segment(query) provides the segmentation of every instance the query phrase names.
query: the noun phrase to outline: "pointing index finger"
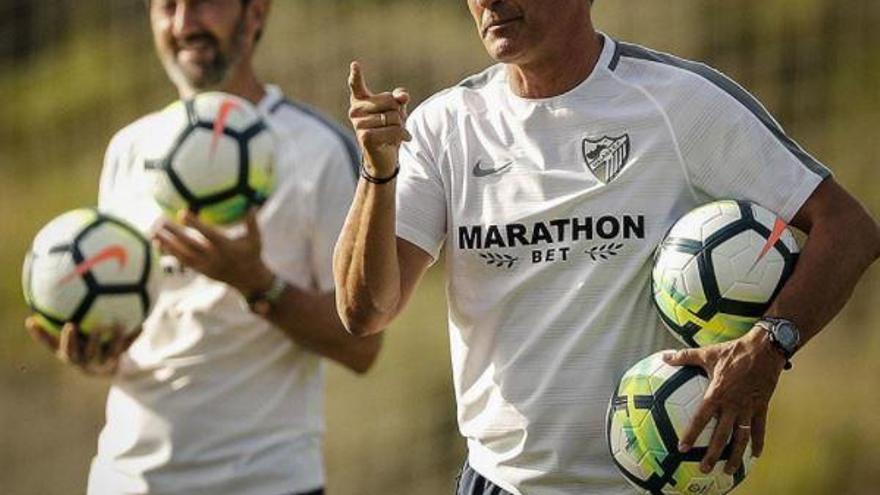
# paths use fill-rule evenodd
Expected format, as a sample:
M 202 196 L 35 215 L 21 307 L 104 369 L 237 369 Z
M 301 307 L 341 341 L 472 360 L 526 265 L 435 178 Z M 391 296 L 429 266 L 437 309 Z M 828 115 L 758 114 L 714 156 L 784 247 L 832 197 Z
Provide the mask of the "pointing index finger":
M 369 98 L 372 94 L 366 85 L 363 75 L 362 69 L 358 61 L 352 61 L 350 68 L 350 73 L 348 82 L 352 97 L 356 99 L 362 99 Z

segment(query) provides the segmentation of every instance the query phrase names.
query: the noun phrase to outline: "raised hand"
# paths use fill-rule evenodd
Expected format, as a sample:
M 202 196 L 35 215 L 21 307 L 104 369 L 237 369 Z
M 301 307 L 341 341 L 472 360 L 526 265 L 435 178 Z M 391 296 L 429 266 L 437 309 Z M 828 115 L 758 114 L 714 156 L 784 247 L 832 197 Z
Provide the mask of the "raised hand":
M 91 332 L 87 334 L 82 333 L 76 325 L 68 322 L 62 329 L 60 335 L 56 335 L 42 327 L 35 318 L 30 317 L 25 320 L 25 327 L 33 339 L 47 348 L 62 362 L 74 366 L 87 374 L 107 376 L 114 374 L 118 368 L 120 357 L 132 344 L 140 334 L 140 329 L 130 334 L 126 335 L 121 328 L 110 328 Z
M 405 88 L 397 88 L 392 91 L 374 94 L 369 90 L 364 79 L 363 72 L 358 62 L 352 62 L 348 82 L 351 94 L 349 116 L 364 154 L 366 172 L 373 177 L 384 178 L 393 175 L 397 166 L 399 149 L 402 142 L 412 140 L 405 126 L 407 114 L 406 106 L 411 98 Z
M 700 366 L 707 372 L 711 380 L 702 404 L 682 438 L 679 448 L 682 452 L 688 451 L 705 428 L 714 417 L 719 419 L 701 464 L 702 473 L 711 472 L 731 438 L 733 439 L 730 456 L 724 467 L 726 473 L 733 474 L 741 464 L 748 442 L 752 440 L 752 454 L 759 458 L 763 449 L 766 423 L 769 404 L 785 362 L 784 358 L 768 342 L 765 330 L 755 328 L 740 339 L 703 348 L 682 350 L 663 357 L 668 364 L 679 366 Z

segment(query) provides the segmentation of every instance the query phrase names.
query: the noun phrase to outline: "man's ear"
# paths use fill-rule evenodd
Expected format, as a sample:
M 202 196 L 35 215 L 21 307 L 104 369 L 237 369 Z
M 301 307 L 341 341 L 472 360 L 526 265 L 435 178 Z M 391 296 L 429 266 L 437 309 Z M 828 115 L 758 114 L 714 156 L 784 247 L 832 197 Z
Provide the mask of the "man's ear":
M 254 40 L 256 42 L 260 40 L 267 25 L 269 14 L 271 10 L 271 0 L 250 0 L 246 6 L 248 22 L 251 23 L 256 32 Z

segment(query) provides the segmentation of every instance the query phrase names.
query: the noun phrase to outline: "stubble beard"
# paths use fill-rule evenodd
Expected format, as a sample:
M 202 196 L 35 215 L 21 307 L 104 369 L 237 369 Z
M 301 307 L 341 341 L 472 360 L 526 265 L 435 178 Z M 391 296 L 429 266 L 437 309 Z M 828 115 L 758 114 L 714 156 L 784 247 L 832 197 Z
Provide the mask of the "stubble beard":
M 220 88 L 228 77 L 231 69 L 240 59 L 244 39 L 245 21 L 243 15 L 237 24 L 227 53 L 223 53 L 218 42 L 215 37 L 211 36 L 214 52 L 214 56 L 209 62 L 201 64 L 191 63 L 181 63 L 177 58 L 177 53 L 163 57 L 163 64 L 169 77 L 176 86 L 187 88 L 193 92 L 197 92 Z

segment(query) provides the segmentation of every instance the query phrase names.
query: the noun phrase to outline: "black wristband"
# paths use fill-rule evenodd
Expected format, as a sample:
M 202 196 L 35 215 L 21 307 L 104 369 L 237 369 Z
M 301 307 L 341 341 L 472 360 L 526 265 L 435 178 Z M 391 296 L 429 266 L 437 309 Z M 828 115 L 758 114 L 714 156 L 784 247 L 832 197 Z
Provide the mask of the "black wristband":
M 367 171 L 365 166 L 362 163 L 360 169 L 360 174 L 362 178 L 369 182 L 373 184 L 384 184 L 390 182 L 395 179 L 398 175 L 400 171 L 400 166 L 398 163 L 393 173 L 389 177 L 385 178 L 380 178 L 370 175 Z

